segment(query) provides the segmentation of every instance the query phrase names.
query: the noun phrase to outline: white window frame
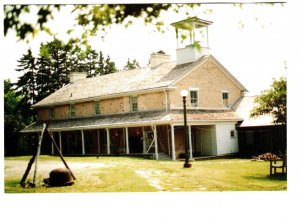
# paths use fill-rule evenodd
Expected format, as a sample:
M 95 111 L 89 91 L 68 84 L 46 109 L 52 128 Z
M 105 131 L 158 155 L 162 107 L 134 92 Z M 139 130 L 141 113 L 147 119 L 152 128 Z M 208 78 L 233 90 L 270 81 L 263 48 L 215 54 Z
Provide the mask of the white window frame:
M 51 119 L 55 119 L 55 112 L 54 107 L 51 107 L 50 110 L 50 117 Z
M 139 111 L 138 110 L 138 96 L 130 96 L 130 111 L 133 112 Z
M 95 100 L 94 103 L 94 107 L 95 115 L 100 115 L 101 113 L 100 104 L 100 100 Z
M 230 108 L 230 91 L 222 90 L 221 99 L 222 97 L 222 106 L 225 108 Z M 225 100 L 226 100 L 225 98 L 224 100 L 224 94 L 227 94 L 227 103 L 227 105 Z
M 70 118 L 74 118 L 76 115 L 76 111 L 75 104 L 70 104 Z
M 193 108 L 198 108 L 199 106 L 199 89 L 197 88 L 189 88 L 189 93 L 190 103 L 190 107 Z M 192 103 L 192 97 L 191 92 L 196 92 L 197 94 L 197 98 L 196 99 L 197 101 L 195 107 Z M 194 97 L 193 99 L 195 99 Z

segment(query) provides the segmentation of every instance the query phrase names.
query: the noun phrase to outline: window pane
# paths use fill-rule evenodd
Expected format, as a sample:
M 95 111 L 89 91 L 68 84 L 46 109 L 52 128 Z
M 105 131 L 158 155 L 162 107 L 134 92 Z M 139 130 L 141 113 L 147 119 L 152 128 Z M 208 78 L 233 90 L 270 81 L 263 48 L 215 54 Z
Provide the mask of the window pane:
M 75 106 L 76 105 L 72 104 L 70 106 L 70 115 L 71 117 L 75 117 Z
M 130 97 L 131 109 L 131 111 L 138 111 L 138 102 L 137 97 Z
M 229 108 L 229 93 L 228 92 L 224 92 L 222 93 L 223 105 L 224 107 Z
M 98 114 L 100 114 L 100 105 L 99 101 L 95 101 L 95 112 L 96 116 Z
M 223 97 L 224 101 L 226 99 L 228 99 L 228 93 L 226 92 L 223 93 Z
M 50 111 L 50 118 L 54 119 L 55 117 L 54 108 L 51 108 Z
M 190 91 L 190 99 L 191 107 L 197 107 L 198 105 L 198 91 Z

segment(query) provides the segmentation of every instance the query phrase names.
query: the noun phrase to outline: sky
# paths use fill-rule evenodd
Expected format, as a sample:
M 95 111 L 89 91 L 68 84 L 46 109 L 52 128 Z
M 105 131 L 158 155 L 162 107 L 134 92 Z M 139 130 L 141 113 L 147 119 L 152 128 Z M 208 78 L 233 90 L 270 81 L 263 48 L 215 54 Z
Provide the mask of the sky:
M 288 31 L 290 27 L 287 19 L 289 11 L 287 5 L 276 4 L 275 6 L 257 5 L 251 4 L 245 5 L 241 8 L 230 5 L 218 4 L 209 4 L 200 6 L 200 10 L 193 11 L 192 15 L 214 22 L 209 28 L 209 41 L 212 55 L 232 73 L 249 91 L 248 95 L 254 95 L 258 94 L 263 90 L 268 89 L 271 83 L 273 78 L 277 79 L 287 75 L 286 65 L 288 67 Z M 114 61 L 119 69 L 123 68 L 128 58 L 131 60 L 135 59 L 143 66 L 147 65 L 151 53 L 162 50 L 171 55 L 173 61 L 176 57 L 176 41 L 175 30 L 170 24 L 186 18 L 184 13 L 177 14 L 172 12 L 162 14 L 162 19 L 164 23 L 165 33 L 155 31 L 155 27 L 149 25 L 145 26 L 142 20 L 138 20 L 131 26 L 127 28 L 115 25 L 108 30 L 103 41 L 99 35 L 90 39 L 90 43 L 94 49 L 102 51 L 105 55 L 109 55 L 112 61 Z M 22 73 L 15 71 L 18 60 L 30 47 L 37 56 L 39 47 L 42 42 L 52 41 L 53 37 L 43 33 L 38 35 L 28 43 L 22 42 L 18 42 L 13 32 L 10 32 L 3 40 L 3 47 L 2 52 L 5 51 L 5 55 L 2 56 L 2 61 L 6 64 L 1 64 L 0 69 L 5 79 L 10 79 L 15 82 Z M 66 8 L 59 13 L 55 15 L 55 20 L 50 23 L 51 30 L 56 33 L 56 37 L 65 41 L 70 37 L 65 31 L 74 23 L 74 19 L 71 9 Z M 208 9 L 212 10 L 211 13 L 202 13 Z M 32 17 L 25 17 L 21 19 L 29 19 Z M 79 35 L 79 32 L 75 32 L 74 35 Z

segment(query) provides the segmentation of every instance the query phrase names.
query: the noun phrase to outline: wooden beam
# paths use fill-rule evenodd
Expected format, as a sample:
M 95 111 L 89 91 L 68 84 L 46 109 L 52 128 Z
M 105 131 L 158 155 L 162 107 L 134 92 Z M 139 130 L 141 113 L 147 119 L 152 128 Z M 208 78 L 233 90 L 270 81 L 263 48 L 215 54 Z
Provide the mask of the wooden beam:
M 48 130 L 45 131 L 48 133 L 48 134 L 54 145 L 57 152 L 65 166 L 70 172 L 73 179 L 76 180 L 76 178 L 74 174 L 73 173 L 64 159 L 61 151 L 58 147 L 54 139 Z
M 109 128 L 106 128 L 107 143 L 107 154 L 110 154 L 110 135 Z
M 143 152 L 145 155 L 147 148 L 147 143 L 146 136 L 147 138 L 144 126 L 142 126 L 143 138 Z
M 35 167 L 34 172 L 33 183 L 36 187 L 37 183 L 36 180 L 36 176 L 38 168 L 38 159 L 40 154 L 42 142 L 44 134 L 45 131 L 47 127 L 46 122 L 45 124 L 44 122 L 43 127 L 41 134 L 38 134 L 39 138 L 39 144 L 38 142 L 37 152 L 35 158 Z
M 83 156 L 85 153 L 85 145 L 84 132 L 85 131 L 81 130 L 82 142 L 82 152 Z
M 51 142 L 51 155 L 54 155 L 54 144 L 55 143 Z M 51 135 L 53 138 L 53 132 L 49 132 Z
M 128 131 L 128 127 L 125 127 L 126 142 L 126 154 L 129 154 L 130 153 L 129 146 L 129 138 Z
M 155 159 L 158 160 L 158 145 L 157 136 L 157 132 L 156 125 L 154 125 L 152 129 L 153 129 L 154 137 L 155 152 Z
M 100 131 L 101 130 L 97 129 L 97 136 L 98 150 L 99 155 L 101 152 L 101 144 L 100 135 Z

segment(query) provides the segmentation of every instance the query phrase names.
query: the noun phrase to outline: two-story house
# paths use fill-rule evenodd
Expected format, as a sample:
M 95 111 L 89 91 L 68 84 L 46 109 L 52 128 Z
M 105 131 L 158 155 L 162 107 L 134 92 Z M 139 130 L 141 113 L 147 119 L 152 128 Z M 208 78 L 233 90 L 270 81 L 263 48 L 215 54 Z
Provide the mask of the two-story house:
M 175 28 L 178 42 L 177 56 L 176 61 L 171 61 L 169 56 L 163 52 L 153 53 L 150 58 L 150 64 L 146 67 L 87 79 L 85 73 L 70 73 L 70 83 L 39 102 L 33 106 L 37 111 L 37 122 L 24 129 L 22 132 L 33 133 L 40 133 L 44 122 L 51 119 L 49 129 L 60 147 L 63 154 L 101 155 L 124 154 L 146 154 L 153 153 L 155 158 L 159 160 L 159 154 L 164 153 L 174 160 L 184 153 L 183 103 L 180 93 L 183 89 L 188 90 L 187 105 L 187 122 L 191 157 L 210 155 L 214 156 L 238 152 L 238 143 L 236 131 L 236 124 L 242 120 L 231 108 L 243 96 L 246 89 L 228 70 L 211 55 L 208 43 L 208 26 L 213 23 L 195 17 L 172 24 Z M 186 45 L 181 40 L 181 34 L 186 34 L 190 40 Z M 201 40 L 201 47 L 197 46 L 197 40 Z M 204 34 L 199 34 L 199 31 L 205 29 Z

